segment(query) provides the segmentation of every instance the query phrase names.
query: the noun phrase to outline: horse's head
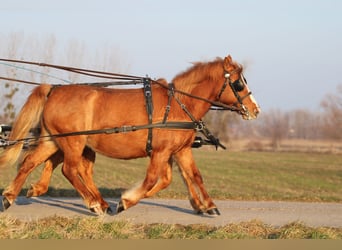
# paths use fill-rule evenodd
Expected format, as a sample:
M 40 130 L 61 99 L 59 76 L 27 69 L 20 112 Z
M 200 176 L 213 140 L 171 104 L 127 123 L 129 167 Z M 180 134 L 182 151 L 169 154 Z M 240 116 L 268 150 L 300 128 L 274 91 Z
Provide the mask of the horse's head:
M 233 61 L 230 55 L 229 55 L 223 59 L 224 77 L 224 83 L 217 97 L 217 101 L 230 105 L 232 105 L 237 108 L 237 112 L 241 114 L 243 119 L 250 120 L 255 119 L 260 111 L 260 108 L 248 87 L 247 82 L 243 75 L 243 70 L 242 66 L 237 63 Z

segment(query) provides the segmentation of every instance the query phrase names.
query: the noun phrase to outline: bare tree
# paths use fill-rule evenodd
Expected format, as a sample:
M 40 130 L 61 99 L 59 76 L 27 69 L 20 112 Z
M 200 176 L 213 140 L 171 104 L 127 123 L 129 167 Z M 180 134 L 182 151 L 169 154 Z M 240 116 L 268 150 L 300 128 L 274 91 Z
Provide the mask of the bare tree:
M 260 119 L 262 116 L 263 124 L 263 130 L 262 134 L 266 137 L 271 139 L 271 146 L 272 146 L 274 150 L 278 150 L 280 146 L 281 141 L 288 136 L 289 128 L 289 115 L 279 110 L 271 110 L 268 112 L 260 115 Z
M 207 125 L 210 129 L 213 134 L 218 137 L 221 141 L 225 142 L 229 142 L 230 141 L 232 137 L 237 138 L 239 137 L 240 132 L 238 129 L 238 124 L 240 124 L 240 120 L 239 116 L 231 112 L 225 111 L 218 111 L 212 110 L 207 113 L 204 119 Z
M 85 52 L 85 44 L 81 43 L 76 40 L 71 40 L 67 45 L 66 49 L 65 50 L 65 56 L 67 63 L 64 63 L 69 66 L 80 67 L 86 67 L 82 65 L 84 65 L 86 60 L 84 60 Z M 77 81 L 81 81 L 81 79 L 80 75 L 72 73 L 71 74 L 70 72 L 68 77 L 71 82 L 76 83 Z
M 320 131 L 320 115 L 318 112 L 314 112 L 304 109 L 297 109 L 288 113 L 289 117 L 289 124 L 290 128 L 289 132 L 290 132 L 289 136 L 292 138 L 303 139 L 318 139 L 320 138 L 322 133 Z
M 321 105 L 325 112 L 324 111 L 323 118 L 323 129 L 324 133 L 327 138 L 332 139 L 338 140 L 342 139 L 342 88 L 342 84 L 340 84 L 337 88 L 337 90 L 335 94 L 327 94 L 323 101 L 322 100 Z
M 13 82 L 9 81 L 5 81 L 2 87 L 3 91 L 3 95 L 2 97 L 5 101 L 1 103 L 3 110 L 3 114 L 0 115 L 0 119 L 2 123 L 10 123 L 14 120 L 16 112 L 15 105 L 13 99 L 15 95 L 19 89 L 17 84 Z M 18 50 L 23 39 L 19 33 L 13 33 L 8 37 L 9 45 L 7 51 L 8 58 L 14 58 L 17 56 Z M 11 67 L 6 69 L 5 73 L 8 78 L 17 78 L 17 68 Z
M 56 55 L 56 39 L 54 35 L 49 35 L 42 45 L 42 55 L 44 62 L 49 63 L 53 63 L 54 59 L 54 58 Z M 51 68 L 47 67 L 46 67 L 42 69 L 43 74 L 40 74 L 40 82 L 46 82 L 48 81 L 48 77 L 51 70 Z
M 86 49 L 85 44 L 76 40 L 71 40 L 65 43 L 58 41 L 54 35 L 50 35 L 45 37 L 39 37 L 18 32 L 7 35 L 0 34 L 0 53 L 10 59 L 21 59 L 29 61 L 42 62 L 64 65 L 68 66 L 79 67 L 116 72 L 120 73 L 120 67 L 122 67 L 124 62 L 120 58 L 118 51 L 118 47 L 108 45 L 98 48 Z M 75 74 L 52 69 L 47 67 L 40 67 L 31 65 L 13 64 L 0 64 L 0 75 L 11 78 L 27 80 L 40 83 L 52 83 L 88 81 L 92 82 L 96 80 Z M 0 80 L 0 122 L 10 123 L 15 116 L 17 109 L 20 109 L 29 93 L 33 89 L 32 85 L 17 84 L 14 82 Z

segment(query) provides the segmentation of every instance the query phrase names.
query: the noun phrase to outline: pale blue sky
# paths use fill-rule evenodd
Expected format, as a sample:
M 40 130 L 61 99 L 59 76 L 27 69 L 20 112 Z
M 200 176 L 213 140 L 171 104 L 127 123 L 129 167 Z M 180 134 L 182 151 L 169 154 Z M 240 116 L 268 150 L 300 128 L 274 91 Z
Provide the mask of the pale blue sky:
M 187 0 L 158 1 L 154 0 L 124 0 L 120 1 L 100 0 L 93 1 L 81 0 L 44 0 L 2 0 L 0 7 L 0 36 L 15 32 L 25 32 L 25 34 L 41 36 L 53 34 L 59 43 L 72 39 L 85 43 L 89 51 L 105 44 L 118 47 L 129 66 L 128 73 L 136 75 L 148 75 L 154 78 L 163 77 L 170 81 L 173 76 L 189 67 L 191 62 L 213 59 L 218 56 L 223 57 L 229 53 L 236 60 L 247 65 L 245 74 L 256 99 L 263 109 L 277 108 L 285 110 L 304 108 L 315 110 L 326 93 L 333 93 L 341 82 L 342 65 L 342 0 L 289 0 L 285 1 L 265 0 Z

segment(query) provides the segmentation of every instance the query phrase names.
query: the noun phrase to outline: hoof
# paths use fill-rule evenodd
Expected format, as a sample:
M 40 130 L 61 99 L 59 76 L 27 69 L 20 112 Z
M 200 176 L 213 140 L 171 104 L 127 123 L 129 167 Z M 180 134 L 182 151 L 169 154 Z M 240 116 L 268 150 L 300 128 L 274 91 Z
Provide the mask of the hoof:
M 201 210 L 195 210 L 195 214 L 199 215 L 203 215 L 205 213 Z
M 104 212 L 100 206 L 98 205 L 94 206 L 89 208 L 91 212 L 92 212 L 98 215 L 103 215 L 104 213 Z
M 99 216 L 104 215 L 104 212 L 101 210 L 99 210 L 95 208 L 90 208 L 90 211 L 95 214 Z
M 27 198 L 36 197 L 40 196 L 46 193 L 48 191 L 47 187 L 46 189 L 39 186 L 35 187 L 34 183 L 33 185 L 32 183 L 30 188 L 27 192 L 26 196 Z
M 32 188 L 30 188 L 27 192 L 26 197 L 29 198 L 33 197 L 34 196 L 34 192 Z
M 109 215 L 113 215 L 114 214 L 113 210 L 109 207 L 105 210 L 105 213 Z
M 119 213 L 125 210 L 124 206 L 122 202 L 122 201 L 121 199 L 117 206 L 116 211 L 118 213 Z
M 217 208 L 214 208 L 207 210 L 207 212 L 209 215 L 216 216 L 221 215 L 218 209 Z
M 11 205 L 10 201 L 9 201 L 5 196 L 2 201 L 2 211 L 4 211 L 8 209 Z

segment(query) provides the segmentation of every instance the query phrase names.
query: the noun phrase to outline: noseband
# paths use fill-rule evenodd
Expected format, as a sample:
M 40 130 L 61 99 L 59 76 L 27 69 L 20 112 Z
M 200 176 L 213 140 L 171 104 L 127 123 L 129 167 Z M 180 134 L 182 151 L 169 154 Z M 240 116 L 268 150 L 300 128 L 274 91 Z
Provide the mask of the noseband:
M 250 114 L 248 108 L 243 104 L 243 100 L 247 97 L 253 93 L 250 91 L 245 95 L 241 97 L 239 94 L 240 90 L 241 92 L 247 84 L 245 79 L 241 72 L 240 76 L 241 77 L 237 80 L 233 82 L 230 80 L 230 73 L 226 72 L 224 75 L 225 79 L 224 83 L 217 97 L 218 101 L 220 101 L 221 96 L 225 90 L 228 85 L 228 83 L 235 96 L 237 100 L 233 105 L 234 106 L 235 106 L 240 103 L 240 108 L 239 112 L 248 116 L 250 116 Z

